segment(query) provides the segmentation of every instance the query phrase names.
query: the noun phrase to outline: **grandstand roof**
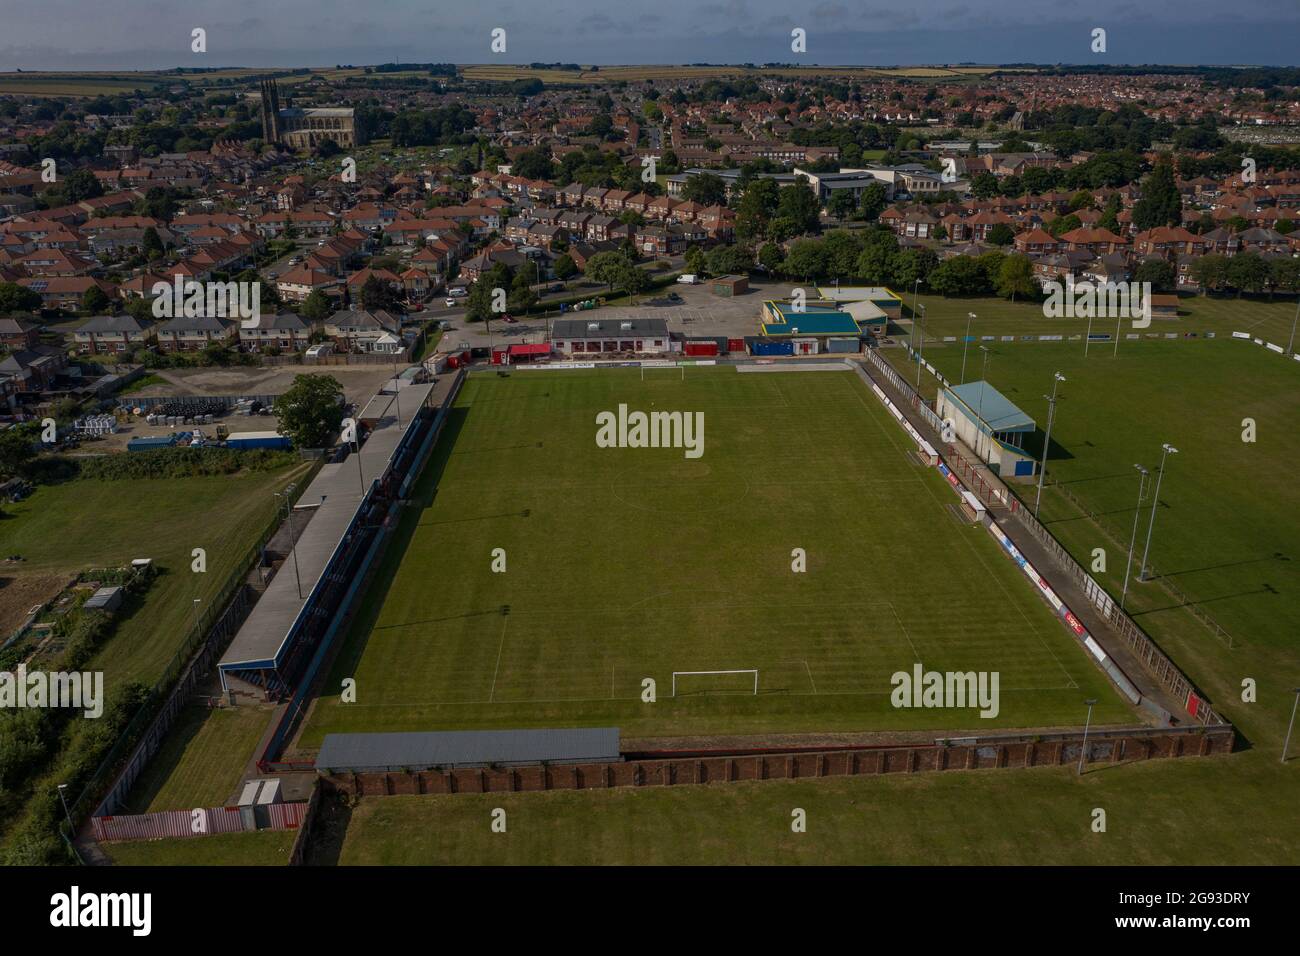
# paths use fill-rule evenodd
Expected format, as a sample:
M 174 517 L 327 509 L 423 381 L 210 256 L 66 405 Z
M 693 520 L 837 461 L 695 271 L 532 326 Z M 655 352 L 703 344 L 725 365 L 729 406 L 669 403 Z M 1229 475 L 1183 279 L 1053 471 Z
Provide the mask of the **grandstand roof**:
M 616 761 L 620 759 L 618 727 L 520 730 L 365 733 L 326 734 L 315 763 L 317 770 L 358 772 L 455 766 L 477 766 L 511 764 L 564 763 Z
M 347 460 L 324 464 L 298 500 L 300 508 L 314 508 L 314 513 L 298 535 L 292 560 L 298 567 L 297 576 L 287 561 L 275 575 L 236 634 L 218 666 L 227 670 L 276 667 L 311 593 L 346 534 L 372 482 L 386 473 L 403 435 L 412 426 L 414 414 L 428 399 L 435 384 L 402 384 L 399 396 L 381 392 L 366 409 L 377 423 L 360 449 L 360 468 L 350 455 Z M 301 581 L 303 598 L 298 595 L 298 577 Z M 402 418 L 398 425 L 397 414 L 399 401 Z M 293 519 L 300 524 L 306 516 L 299 515 Z
M 973 416 L 980 418 L 995 432 L 1026 432 L 1035 430 L 1035 421 L 989 383 L 980 380 L 952 387 L 947 390 L 972 412 Z

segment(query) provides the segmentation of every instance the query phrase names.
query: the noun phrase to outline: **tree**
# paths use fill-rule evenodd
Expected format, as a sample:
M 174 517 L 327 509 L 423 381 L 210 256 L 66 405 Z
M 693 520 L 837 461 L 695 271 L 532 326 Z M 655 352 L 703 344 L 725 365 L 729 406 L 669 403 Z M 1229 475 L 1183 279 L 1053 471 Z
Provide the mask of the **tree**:
M 1073 230 L 1080 228 L 1082 224 L 1078 216 L 1071 213 L 1072 214 L 1058 217 L 1051 222 L 1048 227 L 1049 233 L 1055 238 L 1059 238 L 1064 234 Z
M 564 253 L 556 259 L 553 266 L 553 270 L 556 276 L 563 281 L 569 279 L 577 274 L 578 270 L 574 260 L 570 254 Z
M 160 257 L 165 253 L 165 247 L 155 227 L 149 225 L 142 234 L 142 252 L 151 261 Z
M 1201 257 L 1192 264 L 1191 273 L 1196 282 L 1201 288 L 1203 294 L 1222 288 L 1227 283 L 1227 274 L 1228 258 L 1220 254 L 1212 253 Z
M 0 314 L 27 311 L 36 311 L 41 308 L 42 300 L 39 294 L 12 282 L 0 282 Z
M 1020 254 L 1011 254 L 1004 258 L 999 269 L 996 284 L 996 290 L 999 295 L 1015 301 L 1016 296 L 1029 297 L 1035 293 L 1038 287 L 1034 278 L 1032 261 L 1027 256 Z
M 685 200 L 692 201 L 702 206 L 720 205 L 726 203 L 726 184 L 722 178 L 715 174 L 706 172 L 691 176 L 682 188 L 681 196 Z
M 828 211 L 831 216 L 842 221 L 851 217 L 857 208 L 857 204 L 851 193 L 842 190 L 835 193 L 828 202 Z
M 324 321 L 333 311 L 333 307 L 328 296 L 321 290 L 313 290 L 304 300 L 300 308 L 300 316 L 312 324 Z
M 818 230 L 820 223 L 820 204 L 815 193 L 805 179 L 799 177 L 795 183 L 780 190 L 777 212 L 777 217 L 788 219 L 794 223 L 800 233 L 807 234 Z
M 466 317 L 470 322 L 489 321 L 493 314 L 494 293 L 496 289 L 508 290 L 512 280 L 511 272 L 504 263 L 497 263 L 481 274 L 471 288 L 466 300 Z
M 999 185 L 997 179 L 992 173 L 986 171 L 978 174 L 971 180 L 971 192 L 977 199 L 990 199 L 999 195 Z
M 702 247 L 693 245 L 689 247 L 684 255 L 684 263 L 688 274 L 701 275 L 706 273 L 706 255 Z
M 62 185 L 62 192 L 64 199 L 67 203 L 76 203 L 103 195 L 103 188 L 98 179 L 90 169 L 77 169 L 64 179 Z
M 1270 288 L 1293 293 L 1300 291 L 1300 260 L 1289 257 L 1280 257 L 1269 260 L 1270 278 L 1269 282 Z
M 789 277 L 807 280 L 827 274 L 827 258 L 824 244 L 814 239 L 803 239 L 792 244 L 781 269 Z
M 1015 235 L 1013 229 L 1008 225 L 1004 223 L 998 223 L 991 228 L 987 234 L 987 240 L 991 245 L 998 246 L 1010 246 L 1014 241 Z
M 36 457 L 39 431 L 39 427 L 35 421 L 14 426 L 0 432 L 0 475 L 11 476 L 19 474 L 27 463 Z
M 512 174 L 521 177 L 529 179 L 550 180 L 555 177 L 555 169 L 548 150 L 542 146 L 522 152 L 512 163 Z
M 888 260 L 888 270 L 894 283 L 905 289 L 913 289 L 918 280 L 922 283 L 928 283 L 929 276 L 938 265 L 938 255 L 933 250 L 924 248 L 910 248 L 896 253 Z
M 706 254 L 706 268 L 709 273 L 715 275 L 737 274 L 746 276 L 753 267 L 753 254 L 749 249 L 743 246 L 728 246 L 724 245 L 715 247 Z
M 275 400 L 273 408 L 279 420 L 279 433 L 290 437 L 298 448 L 322 448 L 340 428 L 344 414 L 344 391 L 342 385 L 331 376 L 320 374 L 298 374 L 290 387 Z
M 746 241 L 758 238 L 764 235 L 779 203 L 779 188 L 775 180 L 766 177 L 753 179 L 746 185 L 737 208 L 737 217 L 735 227 L 737 238 Z
M 1268 282 L 1270 274 L 1267 262 L 1255 252 L 1244 252 L 1231 257 L 1227 263 L 1227 283 L 1237 290 L 1238 297 L 1243 292 L 1257 293 L 1263 291 Z
M 91 285 L 82 296 L 82 310 L 88 313 L 95 314 L 102 313 L 110 307 L 111 301 L 106 293 L 97 285 Z
M 887 191 L 885 185 L 878 181 L 873 181 L 863 189 L 860 201 L 860 210 L 864 219 L 870 222 L 874 222 L 884 210 L 887 204 Z
M 936 293 L 946 296 L 979 295 L 989 291 L 987 272 L 975 258 L 967 256 L 953 256 L 942 263 L 930 274 L 929 285 Z
M 1143 184 L 1141 197 L 1133 207 L 1133 225 L 1139 232 L 1162 226 L 1176 226 L 1181 224 L 1182 214 L 1182 199 L 1177 187 L 1172 160 L 1167 156 L 1162 156 Z
M 359 303 L 365 311 L 397 311 L 400 307 L 400 299 L 390 283 L 372 274 L 364 281 L 359 294 Z
M 780 269 L 783 259 L 783 255 L 779 246 L 769 241 L 760 248 L 757 257 L 758 265 L 768 272 L 773 273 Z
M 1167 260 L 1152 258 L 1141 263 L 1134 269 L 1132 277 L 1134 282 L 1143 283 L 1149 283 L 1155 292 L 1164 293 L 1173 291 L 1176 284 L 1176 278 L 1173 266 Z

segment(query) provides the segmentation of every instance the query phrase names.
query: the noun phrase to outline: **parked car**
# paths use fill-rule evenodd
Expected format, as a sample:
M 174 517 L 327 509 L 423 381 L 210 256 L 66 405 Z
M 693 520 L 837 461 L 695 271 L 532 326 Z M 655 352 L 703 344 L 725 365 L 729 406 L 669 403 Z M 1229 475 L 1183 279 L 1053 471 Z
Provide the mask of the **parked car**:
M 445 306 L 449 308 L 456 306 L 458 302 L 457 298 L 451 297 L 445 298 Z

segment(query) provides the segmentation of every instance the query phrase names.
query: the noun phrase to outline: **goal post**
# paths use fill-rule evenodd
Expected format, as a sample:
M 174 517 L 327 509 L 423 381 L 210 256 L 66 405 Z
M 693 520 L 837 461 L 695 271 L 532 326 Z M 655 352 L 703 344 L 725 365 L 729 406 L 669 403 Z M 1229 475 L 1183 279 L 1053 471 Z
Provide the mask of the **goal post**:
M 753 674 L 753 695 L 757 695 L 758 691 L 759 673 L 757 669 L 732 669 L 730 670 L 714 670 L 700 671 L 672 672 L 672 698 L 677 696 L 678 677 L 697 676 L 707 676 Z
M 646 363 L 644 362 L 640 364 L 640 376 L 642 381 L 646 381 L 646 369 L 655 370 L 679 371 L 679 376 L 672 376 L 679 379 L 684 382 L 685 367 L 672 362 L 658 363 Z

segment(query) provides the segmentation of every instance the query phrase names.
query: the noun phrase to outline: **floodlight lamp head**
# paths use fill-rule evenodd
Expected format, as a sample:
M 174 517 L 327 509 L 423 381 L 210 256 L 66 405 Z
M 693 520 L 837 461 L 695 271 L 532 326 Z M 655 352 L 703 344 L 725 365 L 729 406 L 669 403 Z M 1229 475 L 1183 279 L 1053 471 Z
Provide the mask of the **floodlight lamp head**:
M 1167 443 L 1162 446 L 1167 453 L 1176 454 L 1180 451 L 1177 448 Z

